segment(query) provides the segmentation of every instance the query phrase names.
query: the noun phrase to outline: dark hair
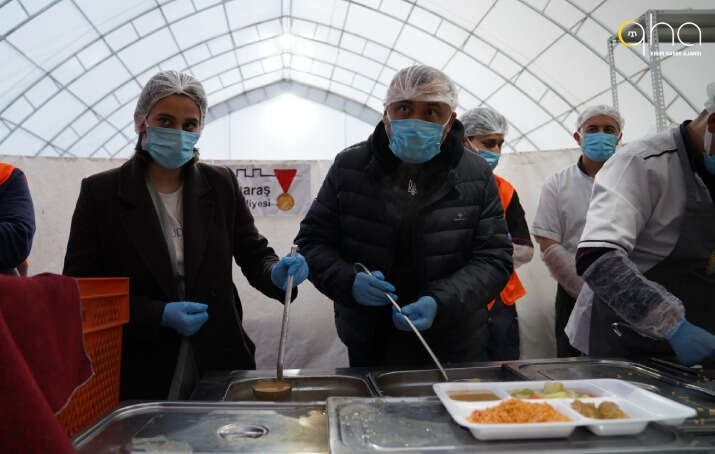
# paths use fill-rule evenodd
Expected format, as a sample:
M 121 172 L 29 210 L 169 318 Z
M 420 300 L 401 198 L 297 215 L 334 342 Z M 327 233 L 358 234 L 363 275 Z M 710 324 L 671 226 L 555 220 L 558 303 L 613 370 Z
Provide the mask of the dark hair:
M 144 164 L 147 164 L 155 160 L 150 156 L 148 152 L 141 147 L 142 134 L 140 132 L 135 148 L 135 152 L 133 157 L 137 159 Z M 192 165 L 200 160 L 200 153 L 198 148 L 193 148 L 194 157 L 185 164 L 184 166 Z

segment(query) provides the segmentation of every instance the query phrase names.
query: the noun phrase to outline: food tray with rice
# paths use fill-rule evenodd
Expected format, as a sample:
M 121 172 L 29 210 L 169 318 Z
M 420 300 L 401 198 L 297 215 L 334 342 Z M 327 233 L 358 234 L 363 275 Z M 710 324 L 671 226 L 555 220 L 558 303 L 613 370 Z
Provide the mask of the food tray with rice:
M 560 382 L 530 381 L 526 382 L 438 383 L 434 385 L 435 392 L 455 422 L 471 431 L 476 438 L 484 440 L 568 437 L 579 426 L 585 426 L 596 435 L 603 436 L 637 434 L 644 430 L 649 422 L 674 425 L 697 414 L 694 409 L 638 387 L 628 382 L 615 379 L 598 379 L 594 380 L 565 380 Z

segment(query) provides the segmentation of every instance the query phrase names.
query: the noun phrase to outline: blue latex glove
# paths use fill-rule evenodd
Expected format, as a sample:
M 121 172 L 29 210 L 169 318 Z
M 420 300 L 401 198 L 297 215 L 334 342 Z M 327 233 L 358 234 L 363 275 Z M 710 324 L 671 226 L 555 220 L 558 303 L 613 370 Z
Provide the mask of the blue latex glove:
M 288 276 L 293 275 L 293 287 L 296 287 L 308 277 L 309 271 L 308 265 L 305 259 L 300 253 L 296 253 L 296 257 L 291 257 L 288 255 L 284 257 L 271 268 L 271 280 L 273 284 L 282 290 L 284 290 L 287 282 Z
M 207 305 L 199 303 L 187 301 L 173 302 L 166 304 L 162 315 L 160 325 L 171 328 L 183 336 L 190 336 L 196 333 L 209 318 L 207 311 Z
M 363 271 L 356 274 L 352 287 L 352 296 L 359 304 L 367 306 L 381 306 L 391 304 L 386 295 L 388 291 L 394 300 L 397 301 L 397 296 L 393 293 L 396 290 L 394 286 L 385 280 L 383 273 L 379 271 L 373 271 L 371 276 Z
M 682 364 L 690 366 L 715 356 L 715 335 L 685 320 L 683 320 L 675 332 L 668 340 L 678 359 Z
M 404 319 L 404 316 L 408 316 L 412 323 L 419 331 L 423 331 L 431 327 L 436 316 L 438 306 L 434 298 L 430 296 L 422 296 L 415 302 L 402 307 L 402 315 L 393 307 L 393 315 L 392 313 L 393 322 L 396 328 L 403 331 L 412 331 L 408 324 Z

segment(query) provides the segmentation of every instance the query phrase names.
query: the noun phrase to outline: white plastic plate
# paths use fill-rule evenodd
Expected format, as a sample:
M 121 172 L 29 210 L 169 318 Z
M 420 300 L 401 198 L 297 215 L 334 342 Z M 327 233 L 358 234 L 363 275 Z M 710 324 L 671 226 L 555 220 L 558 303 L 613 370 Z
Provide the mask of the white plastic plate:
M 637 434 L 644 430 L 648 423 L 656 421 L 665 424 L 679 425 L 687 418 L 696 416 L 696 410 L 649 391 L 640 388 L 626 381 L 614 379 L 593 379 L 589 380 L 558 380 L 568 389 L 583 393 L 588 393 L 596 397 L 580 398 L 583 402 L 599 404 L 603 401 L 615 402 L 629 417 L 625 419 L 594 419 L 585 417 L 571 408 L 572 398 L 532 399 L 522 399 L 526 402 L 548 403 L 556 410 L 572 420 L 568 422 L 544 423 L 487 424 L 471 423 L 467 418 L 475 410 L 481 410 L 499 405 L 503 401 L 512 398 L 509 392 L 518 389 L 529 388 L 535 390 L 543 389 L 545 381 L 497 382 L 454 382 L 433 384 L 433 389 L 456 423 L 469 429 L 476 438 L 482 440 L 549 438 L 568 437 L 577 426 L 585 426 L 596 435 L 605 436 Z M 481 391 L 494 393 L 501 400 L 473 402 L 453 400 L 448 394 L 455 391 Z

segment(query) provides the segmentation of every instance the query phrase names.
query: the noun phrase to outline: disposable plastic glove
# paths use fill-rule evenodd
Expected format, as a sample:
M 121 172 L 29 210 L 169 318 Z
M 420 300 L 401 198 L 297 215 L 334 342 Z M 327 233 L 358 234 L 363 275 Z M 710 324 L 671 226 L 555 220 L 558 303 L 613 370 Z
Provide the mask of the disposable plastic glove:
M 685 311 L 682 301 L 661 285 L 646 278 L 622 249 L 613 249 L 599 257 L 584 271 L 583 277 L 598 298 L 603 301 L 618 315 L 635 329 L 655 338 L 666 339 L 670 338 L 680 322 L 684 319 Z
M 517 244 L 513 244 L 513 253 L 512 255 L 515 269 L 531 261 L 533 257 L 534 249 L 532 246 L 523 245 Z
M 207 305 L 199 303 L 187 301 L 172 302 L 165 305 L 160 323 L 162 326 L 171 328 L 183 336 L 190 336 L 196 333 L 209 318 L 207 311 Z
M 373 271 L 371 276 L 363 271 L 356 274 L 352 287 L 352 296 L 359 304 L 367 306 L 381 306 L 391 304 L 386 295 L 388 291 L 396 302 L 398 296 L 393 293 L 396 290 L 394 286 L 385 280 L 383 273 L 379 271 Z
M 275 264 L 271 270 L 271 282 L 282 290 L 284 290 L 287 282 L 288 276 L 293 275 L 293 287 L 297 287 L 301 283 L 308 277 L 309 271 L 308 265 L 304 257 L 298 252 L 294 258 L 288 255 Z
M 668 339 L 671 346 L 676 354 L 678 361 L 685 365 L 692 365 L 715 356 L 715 335 L 685 320 L 683 320 L 672 336 Z
M 408 316 L 412 323 L 419 331 L 423 331 L 431 327 L 437 312 L 437 303 L 433 297 L 429 296 L 422 296 L 415 302 L 402 307 L 402 315 L 393 307 L 393 315 L 392 313 L 393 322 L 396 328 L 403 331 L 412 331 L 408 323 L 404 320 L 404 316 Z
M 541 256 L 550 273 L 572 298 L 576 298 L 584 284 L 584 280 L 576 273 L 575 255 L 569 252 L 560 243 L 554 243 L 548 247 L 543 251 Z

